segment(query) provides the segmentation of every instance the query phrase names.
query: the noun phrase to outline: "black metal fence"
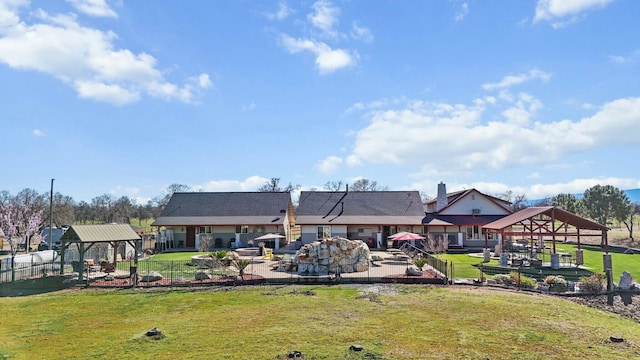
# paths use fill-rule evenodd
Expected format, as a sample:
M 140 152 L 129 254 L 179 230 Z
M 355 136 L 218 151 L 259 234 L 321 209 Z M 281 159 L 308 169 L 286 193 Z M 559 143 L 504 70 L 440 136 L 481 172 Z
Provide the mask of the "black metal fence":
M 434 269 L 438 275 L 431 278 L 408 276 L 406 272 L 411 263 L 410 259 L 395 260 L 391 257 L 371 263 L 367 271 L 335 274 L 317 274 L 299 273 L 295 271 L 286 271 L 279 260 L 266 259 L 256 257 L 250 259 L 241 276 L 238 268 L 233 262 L 221 263 L 211 266 L 194 265 L 190 260 L 176 261 L 141 260 L 137 263 L 126 261 L 118 263 L 115 269 L 105 269 L 99 266 L 81 266 L 72 262 L 66 263 L 62 272 L 63 277 L 87 286 L 118 287 L 138 286 L 142 287 L 153 286 L 171 286 L 249 284 L 297 284 L 320 283 L 368 283 L 391 282 L 426 283 L 442 284 L 447 282 L 445 265 L 437 261 L 430 260 L 429 266 L 435 265 Z M 35 264 L 11 268 L 0 268 L 0 283 L 7 283 L 61 275 L 59 260 L 54 262 Z M 78 275 L 82 271 L 82 282 Z

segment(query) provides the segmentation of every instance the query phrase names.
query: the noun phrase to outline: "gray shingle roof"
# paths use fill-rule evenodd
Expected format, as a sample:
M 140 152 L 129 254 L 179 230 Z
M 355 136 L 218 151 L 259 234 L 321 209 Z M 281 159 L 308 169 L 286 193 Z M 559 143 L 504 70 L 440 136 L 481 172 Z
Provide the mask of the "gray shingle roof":
M 189 225 L 216 225 L 263 224 L 282 223 L 286 216 L 291 216 L 292 207 L 290 194 L 286 192 L 190 192 L 186 193 L 174 193 L 159 217 L 153 222 L 152 226 Z
M 420 195 L 417 191 L 374 191 L 324 192 L 309 192 L 303 191 L 300 195 L 299 204 L 296 214 L 296 224 L 374 224 L 399 225 L 420 224 L 425 215 Z

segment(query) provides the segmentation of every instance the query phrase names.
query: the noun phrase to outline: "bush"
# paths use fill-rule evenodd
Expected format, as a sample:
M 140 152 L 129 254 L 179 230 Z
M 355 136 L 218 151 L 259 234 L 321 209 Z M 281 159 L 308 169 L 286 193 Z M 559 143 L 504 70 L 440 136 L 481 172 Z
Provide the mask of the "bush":
M 421 270 L 423 270 L 423 268 L 427 263 L 427 258 L 423 257 L 419 257 L 413 260 L 413 264 L 419 268 Z
M 594 273 L 593 275 L 586 277 L 580 277 L 579 282 L 581 291 L 586 293 L 599 294 L 602 290 L 604 286 L 605 280 L 605 275 L 598 273 Z
M 226 250 L 220 250 L 218 251 L 214 251 L 209 254 L 212 258 L 220 260 L 224 259 L 228 254 L 230 252 Z
M 562 292 L 567 290 L 568 286 L 567 282 L 562 275 L 550 275 L 545 278 L 544 283 L 549 285 L 549 290 L 551 291 Z
M 520 276 L 520 287 L 526 289 L 533 289 L 537 286 L 537 282 L 536 279 L 530 277 L 524 276 Z
M 513 278 L 510 275 L 506 274 L 498 274 L 494 276 L 493 279 L 496 283 L 496 284 L 503 285 L 507 285 L 509 286 L 514 284 Z

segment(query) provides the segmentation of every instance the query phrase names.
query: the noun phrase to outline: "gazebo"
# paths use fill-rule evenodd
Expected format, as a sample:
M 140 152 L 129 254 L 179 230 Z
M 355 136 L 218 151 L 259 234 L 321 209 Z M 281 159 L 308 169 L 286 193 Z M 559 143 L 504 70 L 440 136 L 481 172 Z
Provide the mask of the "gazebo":
M 608 255 L 608 244 L 607 233 L 608 227 L 554 206 L 546 206 L 542 207 L 529 207 L 483 226 L 488 231 L 500 234 L 501 248 L 501 254 L 504 250 L 504 236 L 528 236 L 533 239 L 534 235 L 540 239 L 552 237 L 552 263 L 560 260 L 556 251 L 556 242 L 558 236 L 565 239 L 570 236 L 577 238 L 576 264 L 582 264 L 581 237 L 591 237 L 596 236 L 601 238 L 601 243 L 605 251 L 605 260 Z M 519 231 L 514 230 L 514 226 L 520 227 Z M 604 269 L 608 268 L 606 259 Z M 591 233 L 586 233 L 582 230 L 589 230 Z
M 60 239 L 62 244 L 61 251 L 61 275 L 64 268 L 65 251 L 74 244 L 78 247 L 80 268 L 78 278 L 79 282 L 83 281 L 83 274 L 82 267 L 84 263 L 85 254 L 95 243 L 109 243 L 114 249 L 114 266 L 117 258 L 115 253 L 120 242 L 124 241 L 130 244 L 134 249 L 134 262 L 137 269 L 138 255 L 137 241 L 141 238 L 128 224 L 102 224 L 100 225 L 72 225 Z

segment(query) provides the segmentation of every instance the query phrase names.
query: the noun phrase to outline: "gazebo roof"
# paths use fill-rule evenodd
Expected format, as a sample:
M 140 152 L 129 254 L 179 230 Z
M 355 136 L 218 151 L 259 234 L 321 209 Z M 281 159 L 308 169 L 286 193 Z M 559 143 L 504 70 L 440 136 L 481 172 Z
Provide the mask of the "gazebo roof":
M 608 230 L 607 226 L 598 223 L 557 207 L 549 206 L 543 207 L 529 207 L 483 226 L 485 229 L 502 230 L 513 225 L 521 223 L 526 220 L 534 221 L 535 218 L 541 215 L 566 223 L 580 229 L 607 231 Z
M 140 239 L 139 235 L 134 231 L 130 225 L 126 224 L 104 224 L 100 225 L 72 225 L 60 239 L 62 242 L 73 243 L 94 243 L 101 242 L 124 241 L 132 241 Z

